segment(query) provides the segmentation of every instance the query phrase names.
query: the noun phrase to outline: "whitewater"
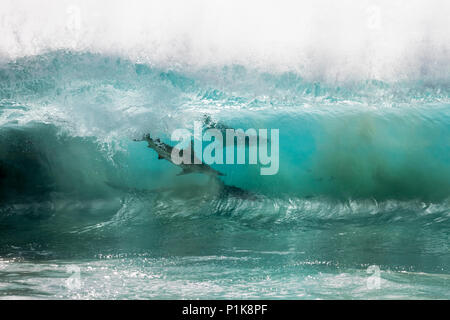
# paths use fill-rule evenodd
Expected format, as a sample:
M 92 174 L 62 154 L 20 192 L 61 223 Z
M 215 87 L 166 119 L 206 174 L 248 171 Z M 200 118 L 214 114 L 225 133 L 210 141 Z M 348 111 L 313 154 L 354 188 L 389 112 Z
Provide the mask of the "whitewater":
M 0 298 L 42 299 L 450 299 L 450 31 L 450 4 L 446 1 L 192 1 L 20 1 L 2 0 L 0 4 Z M 206 121 L 231 128 L 279 129 L 279 171 L 273 175 L 261 175 L 261 165 L 213 164 L 214 169 L 226 174 L 215 180 L 201 174 L 178 175 L 180 168 L 162 159 L 143 142 L 132 141 L 148 133 L 171 145 L 171 132 L 182 127 L 192 131 L 194 122 Z

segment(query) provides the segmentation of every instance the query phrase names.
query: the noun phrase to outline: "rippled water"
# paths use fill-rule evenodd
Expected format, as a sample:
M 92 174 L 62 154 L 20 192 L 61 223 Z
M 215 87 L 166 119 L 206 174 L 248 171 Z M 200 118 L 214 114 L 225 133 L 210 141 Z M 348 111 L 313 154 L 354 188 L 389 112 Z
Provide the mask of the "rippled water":
M 449 5 L 444 1 L 334 1 L 324 0 L 295 2 L 182 1 L 51 1 L 1 0 L 0 13 L 0 298 L 61 299 L 273 298 L 304 299 L 450 299 L 449 243 L 450 217 L 450 71 Z M 260 176 L 260 165 L 212 165 L 224 174 L 220 182 L 197 174 L 177 176 L 181 169 L 162 159 L 143 142 L 132 141 L 146 133 L 174 146 L 169 136 L 177 128 L 192 129 L 194 122 L 209 119 L 220 127 L 279 129 L 279 174 Z
M 0 191 L 0 295 L 4 298 L 309 298 L 449 298 L 449 197 L 450 185 L 449 144 L 449 83 L 358 81 L 339 86 L 306 81 L 294 73 L 268 74 L 238 66 L 183 72 L 158 69 L 117 57 L 61 51 L 4 63 L 0 69 Z M 260 176 L 258 165 L 220 165 L 215 167 L 226 173 L 223 182 L 247 190 L 256 196 L 246 197 L 221 191 L 220 185 L 199 175 L 176 176 L 180 169 L 165 161 L 158 160 L 155 152 L 132 140 L 147 131 L 167 141 L 172 129 L 192 126 L 194 120 L 201 120 L 206 113 L 216 121 L 237 128 L 280 128 L 280 172 L 273 176 Z M 370 284 L 375 274 L 371 270 L 379 270 L 379 287 Z

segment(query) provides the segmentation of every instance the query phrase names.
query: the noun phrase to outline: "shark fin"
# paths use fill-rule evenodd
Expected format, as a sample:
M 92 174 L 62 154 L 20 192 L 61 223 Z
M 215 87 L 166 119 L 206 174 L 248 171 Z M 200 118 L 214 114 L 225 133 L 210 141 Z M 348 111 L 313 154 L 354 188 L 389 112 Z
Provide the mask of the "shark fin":
M 188 169 L 184 168 L 182 172 L 178 173 L 177 176 L 185 175 L 194 172 L 190 169 Z

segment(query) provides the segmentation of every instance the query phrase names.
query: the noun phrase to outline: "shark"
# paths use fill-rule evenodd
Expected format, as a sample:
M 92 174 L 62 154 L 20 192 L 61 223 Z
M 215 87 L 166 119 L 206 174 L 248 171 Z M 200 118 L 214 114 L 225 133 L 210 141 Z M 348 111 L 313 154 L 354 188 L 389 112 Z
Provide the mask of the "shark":
M 217 121 L 213 120 L 211 116 L 207 114 L 204 114 L 202 119 L 203 127 L 206 129 L 215 129 L 220 131 L 222 135 L 226 135 L 226 130 L 229 129 L 236 131 L 236 129 L 229 126 L 219 121 Z M 263 142 L 267 143 L 271 140 L 267 139 L 264 139 L 260 136 L 258 136 L 259 143 Z M 246 137 L 245 132 L 244 134 L 237 131 L 237 137 Z M 245 146 L 248 147 L 248 140 L 245 140 Z
M 179 164 L 173 163 L 171 155 L 175 148 L 163 142 L 158 138 L 154 139 L 150 137 L 150 134 L 145 134 L 142 139 L 134 139 L 134 141 L 145 141 L 148 143 L 148 147 L 156 151 L 158 155 L 158 159 L 164 159 L 182 168 L 182 172 L 179 173 L 178 176 L 193 173 L 200 173 L 208 175 L 212 177 L 224 176 L 226 175 L 214 169 L 208 165 L 200 161 L 197 161 L 202 163 L 196 164 L 194 160 L 195 158 L 195 154 L 193 151 L 191 155 L 192 159 L 191 164 L 187 164 L 183 163 Z M 177 151 L 181 154 L 185 153 L 185 149 Z

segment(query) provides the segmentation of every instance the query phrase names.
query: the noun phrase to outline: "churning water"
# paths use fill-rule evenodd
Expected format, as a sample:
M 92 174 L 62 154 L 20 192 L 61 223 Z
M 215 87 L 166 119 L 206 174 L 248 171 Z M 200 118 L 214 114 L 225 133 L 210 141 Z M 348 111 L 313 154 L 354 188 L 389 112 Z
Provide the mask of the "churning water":
M 450 7 L 446 1 L 309 1 L 301 3 L 259 1 L 246 3 L 205 1 L 181 2 L 99 1 L 1 1 L 0 14 L 0 296 L 4 298 L 280 298 L 305 299 L 356 298 L 450 298 L 449 242 L 450 212 L 450 52 L 449 23 Z M 271 128 L 280 129 L 279 173 L 261 177 L 258 165 L 213 165 L 227 176 L 219 178 L 228 186 L 235 186 L 249 193 L 233 192 L 200 175 L 175 176 L 181 170 L 165 160 L 158 160 L 155 152 L 133 139 L 149 133 L 169 143 L 172 130 L 189 126 L 206 116 L 231 128 Z

